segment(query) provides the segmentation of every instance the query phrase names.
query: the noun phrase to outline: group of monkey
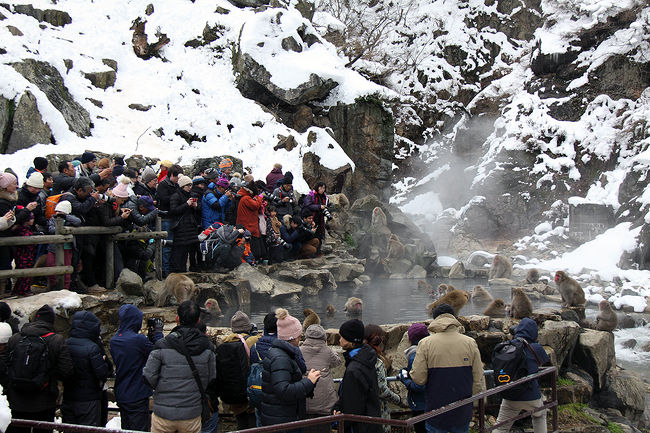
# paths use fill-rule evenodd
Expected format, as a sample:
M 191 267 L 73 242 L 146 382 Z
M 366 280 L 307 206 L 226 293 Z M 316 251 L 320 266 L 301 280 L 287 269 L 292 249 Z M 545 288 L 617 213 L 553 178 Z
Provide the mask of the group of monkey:
M 533 313 L 532 302 L 521 287 L 512 288 L 512 298 L 509 306 L 500 298 L 495 299 L 486 289 L 479 285 L 475 286 L 471 294 L 464 290 L 456 289 L 452 284 L 440 284 L 436 290 L 422 279 L 418 284 L 419 289 L 428 290 L 431 296 L 438 299 L 426 306 L 431 316 L 435 308 L 444 303 L 450 305 L 457 314 L 471 298 L 473 302 L 488 304 L 483 314 L 495 318 L 503 318 L 509 313 L 510 317 L 517 319 L 528 317 Z M 183 274 L 172 273 L 166 279 L 155 297 L 155 305 L 161 307 L 167 304 L 169 298 L 173 295 L 179 304 L 190 299 L 197 299 L 198 289 L 190 278 Z M 578 282 L 562 271 L 556 271 L 554 280 L 565 307 L 584 306 L 586 301 L 584 291 Z M 600 310 L 595 324 L 584 323 L 586 326 L 605 331 L 613 331 L 618 325 L 618 318 L 608 301 L 602 300 L 599 306 Z M 509 259 L 502 255 L 495 255 L 489 274 L 489 279 L 512 277 L 512 265 Z M 208 298 L 201 309 L 206 323 L 223 315 L 218 303 L 214 298 Z M 345 304 L 344 310 L 349 317 L 361 317 L 363 301 L 357 297 L 350 297 Z M 320 318 L 311 308 L 305 308 L 303 312 L 305 316 L 304 329 L 313 324 L 320 324 Z M 527 273 L 525 283 L 534 284 L 539 281 L 540 275 L 538 269 L 530 269 Z M 336 312 L 336 308 L 330 303 L 326 308 L 326 314 L 331 318 Z
M 521 287 L 512 287 L 512 298 L 509 306 L 501 299 L 494 299 L 486 289 L 479 285 L 475 286 L 471 294 L 464 290 L 459 290 L 449 284 L 440 284 L 436 290 L 425 281 L 419 281 L 418 286 L 422 289 L 428 289 L 431 296 L 439 298 L 434 302 L 430 303 L 426 308 L 431 315 L 437 306 L 447 304 L 451 306 L 456 314 L 471 299 L 475 302 L 489 304 L 483 313 L 484 315 L 496 318 L 502 318 L 506 316 L 508 307 L 511 318 L 520 319 L 531 316 L 533 309 L 532 302 Z M 564 307 L 584 306 L 586 302 L 584 291 L 578 282 L 563 271 L 556 271 L 554 279 L 557 289 L 561 296 Z M 607 300 L 602 300 L 599 305 L 599 312 L 595 324 L 583 323 L 583 325 L 604 331 L 613 331 L 618 325 L 618 317 Z M 507 257 L 500 255 L 495 255 L 489 274 L 489 279 L 504 278 L 510 278 L 512 274 L 512 264 Z M 538 269 L 529 269 L 526 276 L 526 284 L 534 284 L 539 281 L 540 275 Z

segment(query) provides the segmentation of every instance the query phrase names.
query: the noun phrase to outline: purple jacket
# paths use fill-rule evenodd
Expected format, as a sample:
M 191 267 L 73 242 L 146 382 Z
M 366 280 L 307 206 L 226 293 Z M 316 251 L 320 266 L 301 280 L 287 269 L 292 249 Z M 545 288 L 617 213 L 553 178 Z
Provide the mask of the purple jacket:
M 266 188 L 267 192 L 272 193 L 276 186 L 276 184 L 279 180 L 283 179 L 284 176 L 281 169 L 277 168 L 273 168 L 271 172 L 267 175 L 266 180 Z

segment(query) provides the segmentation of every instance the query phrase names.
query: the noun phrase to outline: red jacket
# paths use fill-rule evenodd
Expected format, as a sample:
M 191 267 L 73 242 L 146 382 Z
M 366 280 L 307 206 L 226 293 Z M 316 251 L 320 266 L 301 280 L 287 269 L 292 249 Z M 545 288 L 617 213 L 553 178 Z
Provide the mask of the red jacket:
M 250 192 L 241 187 L 238 193 L 241 197 L 238 206 L 236 224 L 241 224 L 250 232 L 253 237 L 260 237 L 259 222 L 258 215 L 262 207 L 262 200 L 258 197 L 253 197 Z

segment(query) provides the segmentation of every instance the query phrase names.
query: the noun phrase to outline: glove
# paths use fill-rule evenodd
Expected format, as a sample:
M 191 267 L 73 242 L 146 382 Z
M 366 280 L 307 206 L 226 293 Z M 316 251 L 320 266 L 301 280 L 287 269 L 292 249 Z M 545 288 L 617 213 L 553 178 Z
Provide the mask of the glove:
M 284 248 L 288 250 L 292 248 L 292 244 L 290 243 L 286 243 L 286 241 L 283 245 Z
M 404 382 L 408 377 L 408 372 L 404 369 L 402 369 L 396 376 L 400 381 Z
M 164 323 L 161 318 L 154 318 L 148 320 L 148 329 L 147 338 L 153 343 L 155 343 L 155 336 L 158 334 L 162 334 Z

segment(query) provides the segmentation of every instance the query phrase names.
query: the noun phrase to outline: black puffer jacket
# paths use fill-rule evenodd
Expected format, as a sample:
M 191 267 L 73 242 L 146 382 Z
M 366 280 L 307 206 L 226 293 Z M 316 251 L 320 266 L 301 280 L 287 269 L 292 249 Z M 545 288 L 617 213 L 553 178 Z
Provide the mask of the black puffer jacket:
M 190 197 L 190 193 L 179 188 L 172 196 L 170 200 L 170 206 L 169 213 L 173 220 L 179 222 L 173 229 L 175 245 L 189 245 L 194 243 L 198 243 L 198 231 L 200 220 L 200 212 L 195 208 L 190 207 L 186 202 Z
M 64 401 L 88 401 L 101 399 L 102 387 L 107 378 L 113 374 L 113 366 L 106 357 L 100 341 L 100 320 L 90 311 L 79 311 L 74 314 L 69 337 L 66 342 L 74 368 L 74 375 L 64 382 Z
M 261 408 L 262 425 L 271 425 L 299 420 L 306 416 L 306 398 L 313 396 L 314 384 L 303 375 L 305 368 L 300 349 L 285 341 L 276 338 L 263 361 L 262 385 L 263 397 Z
M 38 193 L 34 194 L 29 191 L 27 185 L 24 185 L 18 192 L 18 198 L 17 203 L 18 205 L 27 206 L 28 203 L 35 202 L 39 204 L 31 211 L 34 215 L 36 225 L 47 226 L 47 220 L 45 219 L 44 210 L 41 204 L 41 200 L 39 200 Z
M 180 189 L 177 183 L 172 183 L 168 178 L 164 178 L 159 184 L 156 191 L 156 199 L 158 203 L 158 208 L 162 211 L 169 211 L 171 206 L 171 197 Z
M 11 353 L 23 336 L 29 335 L 42 337 L 48 345 L 48 353 L 50 360 L 50 380 L 48 385 L 42 392 L 26 394 L 14 391 L 10 386 L 7 391 L 10 407 L 14 410 L 24 412 L 38 412 L 55 408 L 58 395 L 57 380 L 64 380 L 70 377 L 75 371 L 64 339 L 61 335 L 55 334 L 53 324 L 42 320 L 37 320 L 24 325 L 19 333 L 12 336 L 9 341 L 3 355 Z
M 352 414 L 379 417 L 381 413 L 377 377 L 375 367 L 377 355 L 374 349 L 365 343 L 356 351 L 344 352 L 346 368 L 339 391 L 339 399 L 333 409 L 348 414 Z M 366 433 L 381 433 L 382 427 L 378 424 L 357 423 L 345 422 L 345 432 Z

